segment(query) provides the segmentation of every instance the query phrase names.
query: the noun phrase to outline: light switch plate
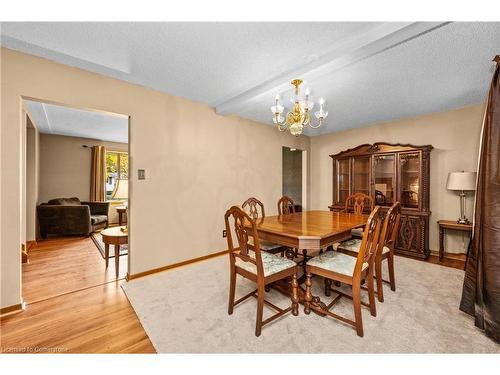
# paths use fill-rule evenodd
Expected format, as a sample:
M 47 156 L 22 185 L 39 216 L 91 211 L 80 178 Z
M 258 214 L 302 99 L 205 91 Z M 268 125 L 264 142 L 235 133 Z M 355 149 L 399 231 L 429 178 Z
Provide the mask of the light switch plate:
M 145 169 L 139 169 L 137 170 L 138 174 L 138 180 L 145 180 L 146 178 Z

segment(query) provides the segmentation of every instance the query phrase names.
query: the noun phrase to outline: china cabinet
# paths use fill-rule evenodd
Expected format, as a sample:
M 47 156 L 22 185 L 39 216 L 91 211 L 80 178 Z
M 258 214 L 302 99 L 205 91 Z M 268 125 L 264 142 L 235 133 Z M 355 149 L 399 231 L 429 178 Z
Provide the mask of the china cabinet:
M 423 258 L 427 258 L 430 252 L 428 247 L 429 225 L 429 174 L 431 145 L 419 146 L 396 144 L 376 143 L 372 145 L 366 144 L 332 155 L 333 165 L 333 192 L 332 205 L 328 207 L 333 211 L 342 210 L 349 195 L 359 191 L 373 197 L 376 205 L 382 206 L 385 211 L 396 201 L 400 201 L 402 206 L 400 229 L 395 249 L 397 253 Z

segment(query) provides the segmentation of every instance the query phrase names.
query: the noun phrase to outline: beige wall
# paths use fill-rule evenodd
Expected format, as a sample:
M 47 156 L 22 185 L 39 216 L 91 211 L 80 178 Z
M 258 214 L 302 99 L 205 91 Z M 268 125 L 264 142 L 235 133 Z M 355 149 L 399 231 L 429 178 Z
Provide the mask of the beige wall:
M 45 134 L 41 134 L 40 139 L 40 187 L 39 202 L 46 202 L 51 199 L 59 197 L 77 197 L 83 201 L 88 201 L 90 196 L 91 164 L 91 146 L 98 145 L 105 146 L 106 150 L 115 151 L 128 151 L 128 144 L 124 143 L 108 142 L 84 138 Z M 110 223 L 118 223 L 118 216 L 115 209 L 116 205 L 111 205 L 110 212 Z M 88 148 L 81 147 L 84 145 L 90 146 Z
M 20 251 L 22 211 L 20 206 L 22 181 L 20 167 L 23 136 L 21 130 L 21 97 L 25 96 L 72 106 L 130 115 L 130 157 L 131 179 L 129 272 L 136 273 L 220 251 L 227 247 L 222 235 L 224 210 L 233 204 L 240 203 L 251 194 L 261 198 L 270 214 L 276 211 L 275 204 L 281 192 L 281 161 L 282 145 L 309 151 L 309 138 L 292 136 L 275 131 L 272 127 L 235 117 L 224 117 L 216 115 L 213 109 L 201 104 L 49 61 L 45 59 L 1 48 L 1 122 L 1 177 L 2 181 L 1 202 L 1 307 L 18 304 L 21 299 L 21 266 Z M 146 180 L 138 182 L 135 170 L 139 168 L 146 169 Z
M 484 105 L 480 104 L 466 107 L 448 112 L 438 113 L 395 121 L 311 138 L 311 199 L 312 209 L 326 209 L 332 202 L 332 161 L 329 155 L 366 143 L 384 142 L 395 143 L 408 143 L 416 145 L 432 144 L 435 149 L 431 152 L 430 183 L 430 209 L 432 213 L 430 220 L 430 250 L 438 250 L 438 230 L 436 221 L 442 219 L 454 220 L 460 216 L 459 199 L 455 193 L 446 190 L 446 180 L 449 172 L 458 171 L 476 171 L 479 146 L 479 141 L 483 115 Z M 445 245 L 448 252 L 465 252 L 468 241 L 463 234 L 450 235 Z M 471 213 L 474 199 L 470 196 L 467 200 L 467 215 L 471 220 Z

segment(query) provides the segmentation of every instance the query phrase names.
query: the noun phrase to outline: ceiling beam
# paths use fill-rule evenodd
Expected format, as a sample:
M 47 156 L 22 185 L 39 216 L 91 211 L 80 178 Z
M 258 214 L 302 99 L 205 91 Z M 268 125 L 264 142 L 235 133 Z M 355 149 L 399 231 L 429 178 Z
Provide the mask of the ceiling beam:
M 311 80 L 343 68 L 376 55 L 384 51 L 448 24 L 450 22 L 388 22 L 374 28 L 363 34 L 347 40 L 331 49 L 326 53 L 305 64 L 293 68 L 238 94 L 223 99 L 213 105 L 217 114 L 226 115 L 234 114 L 246 106 L 251 101 L 256 100 L 265 95 L 274 97 L 277 92 L 282 92 L 290 88 L 289 80 L 299 77 L 305 80 Z
M 54 133 L 51 125 L 50 122 L 46 107 L 44 103 L 41 103 L 41 107 L 43 111 L 43 115 L 44 114 L 47 126 L 48 129 L 50 134 L 52 134 Z

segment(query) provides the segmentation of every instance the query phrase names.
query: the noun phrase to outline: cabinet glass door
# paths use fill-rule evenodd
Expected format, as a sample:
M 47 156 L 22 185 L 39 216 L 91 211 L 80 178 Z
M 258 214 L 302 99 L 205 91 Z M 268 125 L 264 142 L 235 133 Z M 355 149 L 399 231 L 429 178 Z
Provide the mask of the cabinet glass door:
M 376 205 L 386 206 L 390 206 L 394 203 L 395 197 L 396 176 L 395 169 L 395 154 L 388 154 L 386 155 L 377 155 L 373 156 L 373 172 L 374 196 Z
M 401 203 L 403 207 L 410 208 L 419 208 L 420 198 L 420 153 L 417 152 L 413 153 L 405 153 L 399 155 L 401 190 Z
M 349 195 L 350 175 L 350 160 L 348 159 L 337 160 L 338 186 L 337 198 L 339 203 L 344 203 Z
M 370 193 L 369 189 L 370 189 L 369 171 L 370 171 L 370 157 L 358 157 L 353 159 L 353 174 L 352 193 L 359 192 L 369 195 Z

